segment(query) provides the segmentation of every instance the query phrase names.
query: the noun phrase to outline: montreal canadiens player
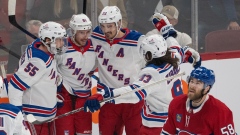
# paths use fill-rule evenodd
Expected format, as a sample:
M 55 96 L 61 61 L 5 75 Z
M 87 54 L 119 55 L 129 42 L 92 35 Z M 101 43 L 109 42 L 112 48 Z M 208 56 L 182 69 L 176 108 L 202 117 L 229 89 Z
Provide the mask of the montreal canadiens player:
M 225 135 L 223 134 L 232 135 L 236 134 L 234 127 L 232 111 L 223 103 L 219 100 L 213 97 L 212 95 L 208 94 L 210 90 L 215 82 L 215 75 L 213 71 L 204 67 L 200 67 L 195 69 L 190 73 L 190 77 L 188 83 L 188 94 L 179 96 L 173 99 L 170 103 L 168 113 L 169 113 L 168 118 L 164 126 L 161 134 L 164 135 L 174 134 L 185 135 L 189 134 L 190 135 L 197 135 L 195 134 L 208 135 L 212 134 L 217 135 Z
M 17 71 L 13 75 L 10 81 L 9 86 L 9 95 L 10 103 L 18 107 L 23 111 L 25 115 L 32 114 L 37 120 L 42 121 L 50 119 L 55 117 L 56 112 L 57 94 L 58 76 L 56 64 L 56 60 L 54 59 L 54 55 L 58 53 L 61 54 L 66 50 L 67 42 L 67 36 L 65 28 L 61 25 L 57 23 L 53 22 L 46 22 L 40 26 L 39 31 L 39 38 L 35 40 L 32 44 L 28 46 L 25 52 L 22 56 L 19 62 L 19 67 Z M 50 134 L 54 134 L 54 123 L 45 123 L 39 125 L 28 123 L 29 128 L 32 134 L 39 134 L 43 135 Z
M 89 38 L 92 31 L 92 24 L 88 17 L 84 14 L 79 14 L 77 15 L 73 15 L 71 19 L 69 24 L 72 34 L 72 36 L 68 38 L 68 48 L 65 54 L 60 55 L 56 55 L 57 64 L 58 66 L 58 70 L 62 77 L 63 81 L 63 85 L 61 89 L 58 93 L 58 97 L 63 100 L 63 107 L 58 107 L 57 114 L 58 115 L 71 111 L 75 109 L 83 107 L 86 100 L 91 94 L 91 73 L 95 70 L 96 58 L 95 52 L 94 52 L 91 40 Z M 70 135 L 77 134 L 86 135 L 90 135 L 92 130 L 92 114 L 89 112 L 80 111 L 80 112 L 64 117 L 60 119 L 56 120 L 56 131 L 57 135 L 64 135 L 67 133 Z
M 30 132 L 26 126 L 25 122 L 24 121 L 23 115 L 20 109 L 17 107 L 9 103 L 7 95 L 6 88 L 4 84 L 1 75 L 0 78 L 0 134 L 3 135 L 15 135 L 13 134 L 22 135 L 30 135 Z

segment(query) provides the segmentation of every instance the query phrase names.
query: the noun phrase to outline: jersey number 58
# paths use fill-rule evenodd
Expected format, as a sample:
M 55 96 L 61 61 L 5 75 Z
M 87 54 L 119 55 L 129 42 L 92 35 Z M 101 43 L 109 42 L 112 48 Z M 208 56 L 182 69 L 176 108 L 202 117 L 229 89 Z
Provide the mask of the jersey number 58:
M 234 129 L 232 125 L 233 124 L 229 124 L 229 125 L 222 128 L 221 129 L 222 134 L 225 135 L 234 135 L 235 133 Z

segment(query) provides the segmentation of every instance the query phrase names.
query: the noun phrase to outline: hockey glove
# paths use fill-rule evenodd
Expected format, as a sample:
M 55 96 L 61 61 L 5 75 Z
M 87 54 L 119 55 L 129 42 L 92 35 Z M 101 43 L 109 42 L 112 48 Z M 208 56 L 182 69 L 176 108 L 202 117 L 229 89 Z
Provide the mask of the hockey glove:
M 199 53 L 193 49 L 187 46 L 185 46 L 184 49 L 184 62 L 187 62 L 192 63 L 194 68 L 197 68 L 201 66 L 201 58 Z
M 103 98 L 102 94 L 96 93 L 98 94 L 95 94 L 89 97 L 86 101 L 84 105 L 84 111 L 87 112 L 88 112 L 88 109 L 92 112 L 99 110 L 101 106 L 100 103 L 101 100 L 102 102 Z
M 161 35 L 166 39 L 171 36 L 175 36 L 176 34 L 176 32 L 172 25 L 171 23 L 170 25 L 170 23 L 165 15 L 159 13 L 155 13 L 153 16 L 153 20 L 152 21 L 153 25 L 157 28 Z
M 64 103 L 64 99 L 62 95 L 61 94 L 57 94 L 57 108 L 59 108 L 63 107 Z
M 103 83 L 98 82 L 97 86 L 98 92 L 100 92 L 103 96 L 105 98 L 109 98 L 114 96 L 111 88 L 110 88 L 106 85 Z

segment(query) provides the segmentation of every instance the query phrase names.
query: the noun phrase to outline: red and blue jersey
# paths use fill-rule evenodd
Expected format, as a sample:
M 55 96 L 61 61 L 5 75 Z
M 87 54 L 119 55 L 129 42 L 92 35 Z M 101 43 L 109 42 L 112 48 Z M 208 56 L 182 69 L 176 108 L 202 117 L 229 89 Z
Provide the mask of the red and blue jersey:
M 176 134 L 183 135 L 200 135 L 198 134 L 205 135 L 219 135 L 223 134 L 234 135 L 236 134 L 235 131 L 234 127 L 232 111 L 223 103 L 219 100 L 210 95 L 207 95 L 204 101 L 199 107 L 195 108 L 191 107 L 191 102 L 188 98 L 187 95 L 183 95 L 173 99 L 169 106 L 169 112 L 168 118 L 164 126 L 161 134 L 164 135 Z

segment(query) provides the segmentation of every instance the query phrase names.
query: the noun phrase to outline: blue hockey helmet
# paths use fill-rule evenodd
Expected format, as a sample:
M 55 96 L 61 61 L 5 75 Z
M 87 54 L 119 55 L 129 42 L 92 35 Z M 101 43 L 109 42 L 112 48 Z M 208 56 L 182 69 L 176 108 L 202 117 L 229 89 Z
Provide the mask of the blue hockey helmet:
M 190 75 L 190 78 L 195 78 L 203 82 L 204 82 L 204 87 L 210 86 L 211 88 L 215 82 L 215 75 L 213 70 L 205 68 L 206 67 L 199 67 L 193 70 L 192 71 Z

